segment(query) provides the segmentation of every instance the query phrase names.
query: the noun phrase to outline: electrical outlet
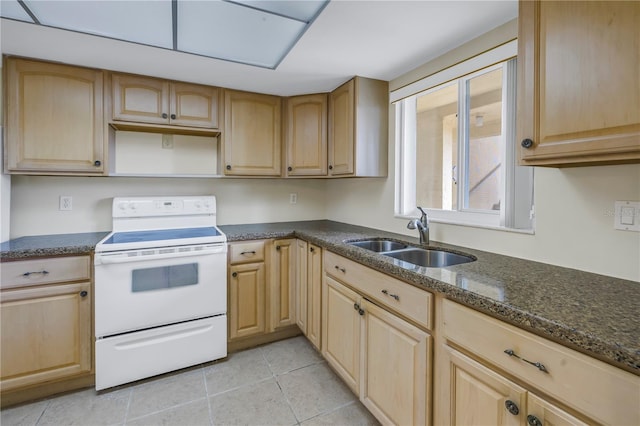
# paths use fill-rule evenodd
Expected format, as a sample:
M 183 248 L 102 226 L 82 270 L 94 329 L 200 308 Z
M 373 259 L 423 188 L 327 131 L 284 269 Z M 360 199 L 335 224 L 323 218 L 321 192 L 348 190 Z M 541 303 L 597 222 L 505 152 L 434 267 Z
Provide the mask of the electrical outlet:
M 59 210 L 64 211 L 68 211 L 72 210 L 72 196 L 60 196 L 59 199 Z
M 290 204 L 296 204 L 297 202 L 297 193 L 290 193 Z
M 167 134 L 163 134 L 162 137 L 162 148 L 165 149 L 173 149 L 173 135 Z

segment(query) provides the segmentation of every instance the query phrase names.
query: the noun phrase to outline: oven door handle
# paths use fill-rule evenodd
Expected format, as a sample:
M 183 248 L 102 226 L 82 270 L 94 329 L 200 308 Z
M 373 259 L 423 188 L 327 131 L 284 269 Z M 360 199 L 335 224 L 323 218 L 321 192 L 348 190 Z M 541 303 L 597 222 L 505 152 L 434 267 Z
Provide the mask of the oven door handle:
M 95 255 L 95 265 L 106 264 L 116 264 L 123 263 L 140 262 L 153 260 L 170 258 L 171 259 L 175 258 L 199 256 L 214 254 L 221 254 L 225 253 L 226 246 L 223 245 L 215 247 L 215 246 L 200 250 L 193 251 L 162 253 L 147 255 L 126 256 L 122 254 L 114 255 Z

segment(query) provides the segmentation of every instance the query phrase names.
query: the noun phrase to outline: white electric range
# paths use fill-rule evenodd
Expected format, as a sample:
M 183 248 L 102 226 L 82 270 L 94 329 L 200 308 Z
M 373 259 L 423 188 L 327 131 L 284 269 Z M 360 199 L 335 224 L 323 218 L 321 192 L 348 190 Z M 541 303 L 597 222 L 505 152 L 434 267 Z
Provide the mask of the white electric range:
M 227 275 L 226 236 L 216 227 L 216 201 L 214 196 L 192 196 L 188 197 L 115 197 L 112 205 L 113 231 L 97 244 L 95 251 L 95 326 L 96 390 L 102 389 L 201 363 L 225 357 L 227 353 L 227 300 L 226 283 Z

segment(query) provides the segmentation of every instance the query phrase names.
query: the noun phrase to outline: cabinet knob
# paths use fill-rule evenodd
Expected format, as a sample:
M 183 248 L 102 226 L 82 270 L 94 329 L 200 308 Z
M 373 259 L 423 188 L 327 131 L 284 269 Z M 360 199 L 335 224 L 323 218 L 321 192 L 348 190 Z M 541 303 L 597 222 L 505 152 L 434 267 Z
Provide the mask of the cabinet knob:
M 86 297 L 88 294 L 88 292 L 86 291 L 82 291 L 78 294 L 82 297 Z
M 310 247 L 310 252 L 313 252 L 311 253 L 315 252 L 315 249 L 313 247 Z
M 101 161 L 99 160 L 95 160 L 94 162 L 94 166 L 98 167 L 101 166 Z
M 175 114 L 171 114 L 170 118 L 172 119 L 176 119 L 176 115 Z
M 334 166 L 330 165 L 328 166 L 329 170 L 332 170 L 334 168 L 332 167 Z
M 163 112 L 162 117 L 164 119 L 168 118 L 168 116 L 165 112 L 164 114 Z
M 226 165 L 226 170 L 231 170 L 231 165 Z
M 527 418 L 527 424 L 530 426 L 541 426 L 544 424 L 534 415 L 528 415 Z
M 276 250 L 278 250 L 278 252 L 281 248 L 282 247 L 278 245 L 277 247 L 276 245 Z
M 506 400 L 505 402 L 505 406 L 506 408 L 509 412 L 510 413 L 514 415 L 518 415 L 519 413 L 519 409 L 517 405 L 517 404 L 510 400 Z
M 532 147 L 534 143 L 533 144 L 533 140 L 529 138 L 526 138 L 521 141 L 521 146 L 526 149 L 528 149 Z
M 290 173 L 293 169 L 290 165 L 287 169 Z
M 233 272 L 232 275 L 232 277 L 235 277 L 233 278 L 237 277 L 238 273 L 237 275 L 237 272 Z

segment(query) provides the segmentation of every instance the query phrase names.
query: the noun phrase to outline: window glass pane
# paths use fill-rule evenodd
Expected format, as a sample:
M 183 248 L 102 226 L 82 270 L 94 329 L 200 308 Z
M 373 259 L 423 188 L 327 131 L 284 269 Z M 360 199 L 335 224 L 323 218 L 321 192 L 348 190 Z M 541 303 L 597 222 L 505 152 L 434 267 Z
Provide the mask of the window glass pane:
M 457 209 L 457 149 L 458 127 L 457 113 L 458 103 L 458 84 L 454 83 L 426 94 L 417 96 L 416 117 L 416 201 L 418 206 L 435 209 L 452 210 Z
M 465 208 L 477 210 L 500 210 L 501 198 L 501 183 L 503 168 L 501 163 L 503 138 L 502 129 L 502 68 L 500 68 L 473 78 L 467 81 L 467 87 L 469 103 L 468 120 L 469 137 L 468 146 L 468 174 L 467 193 L 465 197 Z
M 132 271 L 132 292 L 141 292 L 157 290 L 162 290 L 171 288 L 198 284 L 198 263 L 188 264 L 139 269 Z

